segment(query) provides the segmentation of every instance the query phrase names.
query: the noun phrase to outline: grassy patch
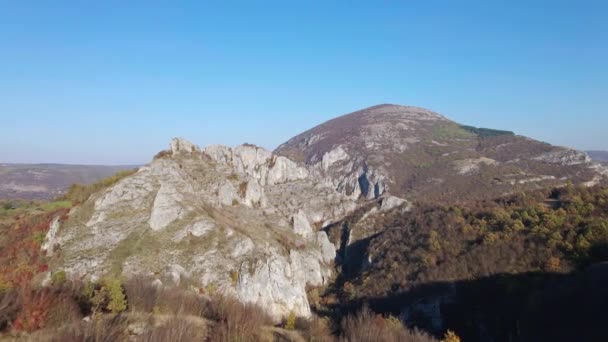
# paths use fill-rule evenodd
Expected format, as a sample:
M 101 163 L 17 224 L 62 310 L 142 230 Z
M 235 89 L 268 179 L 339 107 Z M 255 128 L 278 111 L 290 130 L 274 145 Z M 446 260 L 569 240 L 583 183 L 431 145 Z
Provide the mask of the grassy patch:
M 465 131 L 470 132 L 480 137 L 490 137 L 504 135 L 514 135 L 514 132 L 510 131 L 500 130 L 485 128 L 478 128 L 473 126 L 461 125 L 460 124 L 460 128 L 464 129 Z
M 67 200 L 63 200 L 61 201 L 55 201 L 41 204 L 40 208 L 44 211 L 52 211 L 63 208 L 71 208 L 72 206 L 72 202 Z
M 123 266 L 124 263 L 127 258 L 133 255 L 146 255 L 153 256 L 157 255 L 160 245 L 157 239 L 156 239 L 148 232 L 139 233 L 135 232 L 132 232 L 113 249 L 109 256 L 110 268 L 108 273 L 112 276 L 118 276 L 122 274 Z
M 452 123 L 445 123 L 447 124 L 442 124 L 434 126 L 432 131 L 432 135 L 434 139 L 440 140 L 461 139 L 470 139 L 476 137 L 475 134 L 467 130 L 463 129 L 460 125 Z

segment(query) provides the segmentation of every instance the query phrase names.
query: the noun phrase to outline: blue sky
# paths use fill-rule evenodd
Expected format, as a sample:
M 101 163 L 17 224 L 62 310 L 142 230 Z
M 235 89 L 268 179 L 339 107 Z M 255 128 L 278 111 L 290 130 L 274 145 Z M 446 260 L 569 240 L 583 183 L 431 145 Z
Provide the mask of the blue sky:
M 145 163 L 174 136 L 182 136 L 202 145 L 217 143 L 232 145 L 249 142 L 272 149 L 290 137 L 330 118 L 380 103 L 394 103 L 426 107 L 464 124 L 511 130 L 547 142 L 584 149 L 608 149 L 608 1 L 189 1 L 0 1 L 0 162 L 46 162 L 103 164 Z

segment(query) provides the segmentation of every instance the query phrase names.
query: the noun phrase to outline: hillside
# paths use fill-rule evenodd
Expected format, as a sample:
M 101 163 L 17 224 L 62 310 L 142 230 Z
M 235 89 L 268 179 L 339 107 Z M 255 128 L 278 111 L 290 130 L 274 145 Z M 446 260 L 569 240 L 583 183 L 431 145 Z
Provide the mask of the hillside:
M 537 340 L 566 341 L 576 340 L 601 341 L 605 333 L 600 323 L 606 318 L 604 307 L 608 300 L 608 292 L 603 284 L 608 277 L 608 187 L 588 188 L 569 186 L 564 188 L 536 191 L 462 206 L 424 205 L 405 211 L 399 207 L 384 213 L 376 212 L 365 219 L 355 217 L 346 220 L 339 228 L 348 230 L 348 234 L 329 234 L 334 237 L 345 237 L 351 242 L 339 250 L 341 274 L 336 283 L 326 294 L 325 302 L 335 312 L 354 310 L 364 303 L 381 312 L 402 316 L 408 323 L 439 334 L 446 329 L 453 329 L 466 341 L 512 340 L 521 341 Z M 364 229 L 376 231 L 363 239 L 354 239 L 356 229 Z M 552 324 L 552 329 L 543 328 Z
M 594 184 L 605 178 L 608 171 L 599 168 L 585 153 L 551 145 L 516 135 L 512 132 L 461 125 L 429 110 L 413 107 L 386 104 L 368 108 L 333 119 L 296 136 L 278 147 L 275 152 L 306 164 L 313 173 L 324 179 L 342 193 L 354 199 L 363 198 L 372 199 L 387 193 L 410 200 L 452 202 L 496 197 L 513 192 L 563 184 L 567 182 Z
M 46 164 L 8 164 L 4 163 L 0 165 L 0 199 L 48 200 L 59 196 L 65 192 L 69 186 L 75 183 L 82 184 L 88 184 L 109 176 L 121 170 L 133 169 L 136 166 L 112 166 L 90 165 Z

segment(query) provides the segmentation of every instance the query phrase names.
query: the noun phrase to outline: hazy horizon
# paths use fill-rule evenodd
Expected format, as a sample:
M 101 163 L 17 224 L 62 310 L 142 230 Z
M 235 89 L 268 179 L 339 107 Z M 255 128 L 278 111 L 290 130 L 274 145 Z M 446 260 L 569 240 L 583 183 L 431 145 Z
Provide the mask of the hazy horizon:
M 501 4 L 474 1 L 413 4 L 398 3 L 340 2 L 289 3 L 270 1 L 261 6 L 250 2 L 213 3 L 188 2 L 156 4 L 110 1 L 101 3 L 20 1 L 0 3 L 0 113 L 3 123 L 0 130 L 0 162 L 123 165 L 146 163 L 176 135 L 201 145 L 254 143 L 270 150 L 293 136 L 337 116 L 385 102 L 431 109 L 461 124 L 507 130 L 542 141 L 583 150 L 608 150 L 605 132 L 608 125 L 608 46 L 604 43 L 608 33 L 608 3 L 601 1 L 518 1 Z

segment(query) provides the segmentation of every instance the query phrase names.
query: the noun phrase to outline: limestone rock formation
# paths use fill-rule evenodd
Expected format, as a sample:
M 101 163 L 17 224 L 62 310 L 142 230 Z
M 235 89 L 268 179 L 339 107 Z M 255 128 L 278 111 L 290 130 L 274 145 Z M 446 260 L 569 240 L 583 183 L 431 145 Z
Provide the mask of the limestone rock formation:
M 186 140 L 182 138 L 173 138 L 170 144 L 170 147 L 172 155 L 174 155 L 186 153 L 192 153 L 200 151 L 199 147 Z
M 201 150 L 193 144 L 182 139 L 173 139 L 170 145 L 170 153 L 161 153 L 150 163 L 111 187 L 96 194 L 74 209 L 65 223 L 52 229 L 44 246 L 58 244 L 62 259 L 52 268 L 65 270 L 71 277 L 95 279 L 109 273 L 119 273 L 127 276 L 140 273 L 161 275 L 160 281 L 166 286 L 176 285 L 185 279 L 202 287 L 212 286 L 243 301 L 260 304 L 277 320 L 291 312 L 301 316 L 311 315 L 306 295 L 306 286 L 321 286 L 331 278 L 335 248 L 320 228 L 342 218 L 356 208 L 353 201 L 313 178 L 307 169 L 288 159 L 252 145 L 234 147 L 210 146 Z

